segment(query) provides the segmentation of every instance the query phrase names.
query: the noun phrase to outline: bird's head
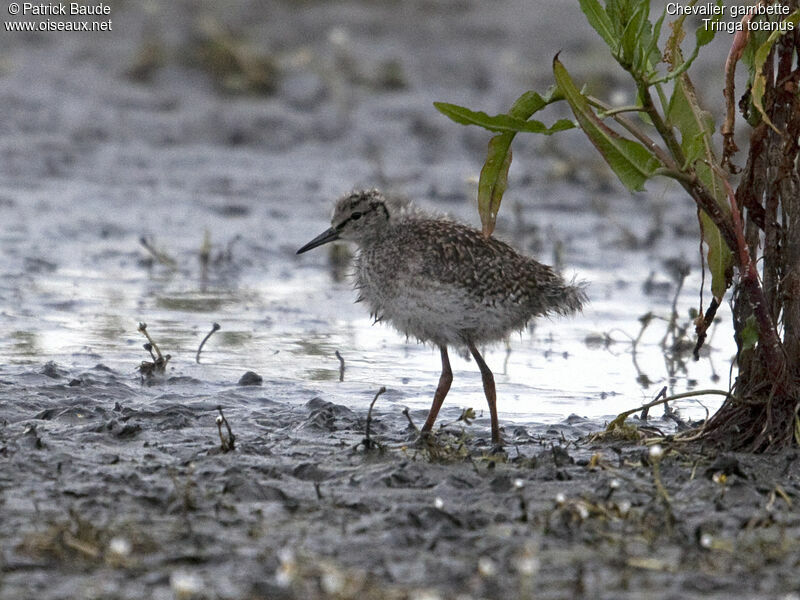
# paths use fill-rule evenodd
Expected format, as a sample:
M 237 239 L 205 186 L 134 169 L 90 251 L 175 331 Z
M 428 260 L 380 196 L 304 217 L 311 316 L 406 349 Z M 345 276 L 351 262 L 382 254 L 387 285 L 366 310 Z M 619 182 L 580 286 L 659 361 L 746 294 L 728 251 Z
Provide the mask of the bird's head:
M 296 254 L 300 254 L 319 246 L 339 239 L 360 242 L 374 236 L 379 236 L 388 224 L 390 219 L 389 209 L 385 198 L 377 189 L 354 192 L 339 199 L 336 204 L 331 221 L 331 227 L 299 249 Z

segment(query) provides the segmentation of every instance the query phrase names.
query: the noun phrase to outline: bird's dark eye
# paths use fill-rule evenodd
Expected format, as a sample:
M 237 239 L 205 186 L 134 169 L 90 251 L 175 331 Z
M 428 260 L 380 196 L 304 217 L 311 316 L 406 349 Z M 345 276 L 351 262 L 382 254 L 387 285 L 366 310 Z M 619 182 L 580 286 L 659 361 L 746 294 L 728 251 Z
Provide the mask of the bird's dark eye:
M 351 215 L 351 219 L 353 220 L 357 220 L 361 218 L 362 214 L 363 213 L 357 212 L 353 212 Z

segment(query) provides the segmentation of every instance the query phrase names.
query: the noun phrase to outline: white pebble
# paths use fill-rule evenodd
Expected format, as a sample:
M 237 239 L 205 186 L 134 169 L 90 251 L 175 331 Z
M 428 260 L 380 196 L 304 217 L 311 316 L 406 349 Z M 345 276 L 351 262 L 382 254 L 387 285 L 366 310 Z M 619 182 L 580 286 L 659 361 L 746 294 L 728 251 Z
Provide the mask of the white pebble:
M 555 497 L 555 501 L 558 506 L 562 506 L 564 505 L 566 501 L 566 497 L 564 493 L 560 492 L 558 493 L 557 493 Z
M 417 590 L 410 595 L 410 600 L 441 600 L 441 597 L 437 591 L 433 590 Z
M 278 586 L 282 588 L 288 588 L 291 584 L 293 577 L 292 573 L 288 570 L 280 567 L 276 570 L 275 581 Z
M 279 587 L 286 588 L 290 586 L 296 575 L 296 564 L 294 552 L 288 548 L 281 548 L 278 553 L 278 558 L 280 562 L 275 574 L 276 583 Z
M 655 444 L 649 448 L 649 455 L 651 459 L 657 460 L 662 457 L 664 452 L 662 446 L 659 444 Z
M 514 564 L 516 569 L 521 575 L 529 577 L 537 573 L 540 566 L 540 562 L 531 549 L 526 549 L 524 553 L 517 558 Z
M 174 571 L 170 577 L 170 585 L 176 599 L 181 600 L 188 599 L 200 593 L 203 588 L 203 581 L 199 576 L 185 571 Z
M 492 559 L 486 556 L 479 558 L 478 563 L 478 571 L 481 576 L 487 578 L 492 577 L 496 575 L 497 569 L 496 565 Z
M 524 480 L 520 478 L 516 478 L 513 483 L 515 488 L 517 489 L 521 489 L 525 486 L 525 482 Z
M 337 46 L 343 46 L 347 45 L 350 41 L 350 35 L 347 29 L 339 26 L 335 26 L 330 29 L 328 33 L 328 41 Z
M 322 588 L 325 593 L 329 595 L 336 596 L 341 593 L 345 585 L 345 579 L 343 575 L 339 570 L 329 569 L 322 576 L 320 582 Z
M 110 540 L 108 548 L 110 554 L 116 557 L 121 558 L 129 556 L 132 550 L 132 546 L 129 540 L 123 537 L 115 537 Z
M 434 502 L 434 507 L 439 510 L 442 510 L 444 506 L 444 502 L 442 498 L 439 497 L 435 497 Z
M 710 534 L 706 533 L 701 535 L 700 541 L 700 545 L 705 548 L 711 548 L 713 544 L 713 538 Z

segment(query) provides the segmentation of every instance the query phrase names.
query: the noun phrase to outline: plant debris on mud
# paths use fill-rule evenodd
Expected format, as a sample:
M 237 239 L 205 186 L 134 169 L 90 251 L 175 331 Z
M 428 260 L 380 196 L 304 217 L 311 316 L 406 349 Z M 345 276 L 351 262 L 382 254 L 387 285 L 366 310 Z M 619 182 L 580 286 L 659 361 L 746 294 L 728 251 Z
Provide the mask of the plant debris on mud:
M 109 385 L 126 386 L 103 370 L 82 374 L 80 396 L 93 402 L 76 404 L 75 387 L 58 385 L 47 410 L 22 418 L 22 410 L 3 402 L 0 409 L 16 416 L 0 428 L 3 536 L 0 596 L 112 598 L 159 597 L 214 598 L 350 598 L 489 597 L 724 597 L 789 592 L 800 584 L 795 566 L 800 558 L 800 517 L 796 510 L 800 464 L 796 452 L 767 456 L 713 453 L 662 438 L 658 447 L 590 441 L 603 424 L 574 417 L 554 426 L 505 426 L 506 453 L 492 453 L 486 418 L 457 420 L 420 445 L 400 407 L 372 409 L 370 446 L 382 451 L 365 452 L 366 415 L 316 397 L 302 407 L 269 402 L 264 410 L 243 409 L 226 397 L 189 406 L 163 404 L 156 410 L 101 399 Z M 220 453 L 219 416 L 222 409 L 237 435 L 235 445 Z M 668 421 L 650 423 L 669 430 Z

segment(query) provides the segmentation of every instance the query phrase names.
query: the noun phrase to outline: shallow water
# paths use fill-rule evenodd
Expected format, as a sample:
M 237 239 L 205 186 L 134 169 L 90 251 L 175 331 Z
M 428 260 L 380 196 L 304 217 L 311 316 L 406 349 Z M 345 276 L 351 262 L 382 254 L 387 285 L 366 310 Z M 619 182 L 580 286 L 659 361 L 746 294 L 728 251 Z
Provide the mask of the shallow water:
M 65 210 L 26 201 L 18 191 L 6 218 L 22 235 L 6 230 L 2 250 L 11 260 L 4 275 L 7 309 L 2 317 L 5 334 L 0 345 L 4 378 L 9 379 L 52 360 L 71 374 L 102 363 L 132 383 L 139 379 L 134 367 L 149 357 L 142 348 L 145 338 L 135 330 L 141 320 L 164 352 L 172 355 L 168 375 L 194 378 L 186 394 L 207 394 L 236 382 L 247 369 L 266 377 L 267 392 L 285 401 L 303 403 L 313 394 L 363 409 L 381 384 L 390 390 L 384 400 L 416 408 L 427 407 L 440 370 L 438 352 L 405 339 L 386 325 L 372 325 L 362 306 L 356 305 L 348 277 L 337 282 L 327 264 L 327 249 L 296 258 L 291 251 L 325 225 L 325 211 L 286 210 L 286 215 L 265 218 L 258 213 L 271 210 L 267 202 L 248 208 L 246 216 L 220 217 L 184 198 L 185 205 L 113 206 L 120 219 L 96 219 L 109 207 L 103 200 L 83 201 Z M 613 247 L 613 232 L 598 235 L 592 219 L 573 219 L 567 210 L 535 210 L 535 216 L 563 240 L 565 270 L 589 281 L 590 303 L 583 315 L 573 319 L 540 320 L 531 331 L 512 336 L 507 346 L 492 347 L 485 357 L 497 376 L 503 420 L 553 422 L 573 413 L 594 418 L 612 415 L 648 400 L 665 384 L 671 393 L 719 385 L 711 380 L 713 362 L 722 372 L 732 349 L 724 344 L 728 331 L 713 334 L 710 354 L 697 363 L 683 357 L 685 369 L 671 374 L 661 345 L 676 285 L 663 276 L 657 291 L 647 295 L 641 290 L 649 269 L 658 268 L 657 249 L 650 254 Z M 479 373 L 473 363 L 454 356 L 455 383 L 446 407 L 451 417 L 467 406 L 483 411 L 484 401 Z M 182 212 L 180 225 L 153 237 L 152 243 L 174 258 L 175 266 L 152 263 L 138 240 L 141 230 L 125 225 L 136 220 L 137 210 L 146 214 L 153 230 Z M 209 266 L 204 277 L 198 256 L 204 230 L 215 231 L 214 239 L 233 240 L 230 258 Z M 681 324 L 686 323 L 699 277 L 690 276 L 677 305 Z M 638 317 L 650 311 L 662 318 L 650 324 L 633 357 L 631 342 L 639 333 Z M 199 365 L 194 352 L 214 321 L 222 327 L 205 345 Z M 680 404 L 691 418 L 702 418 L 706 410 L 690 400 Z M 454 207 L 466 219 L 473 212 L 466 201 Z M 676 249 L 688 257 L 695 242 L 688 239 Z M 339 382 L 338 350 L 346 364 L 344 382 Z M 265 240 L 255 236 L 258 228 L 266 229 Z M 662 244 L 675 253 L 676 240 Z M 643 373 L 651 383 L 645 387 L 638 381 Z M 211 259 L 225 248 L 214 245 Z M 110 237 L 102 232 L 114 227 Z M 599 244 L 604 252 L 591 251 Z

